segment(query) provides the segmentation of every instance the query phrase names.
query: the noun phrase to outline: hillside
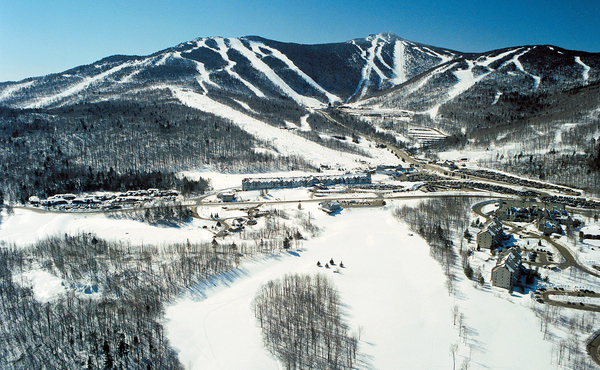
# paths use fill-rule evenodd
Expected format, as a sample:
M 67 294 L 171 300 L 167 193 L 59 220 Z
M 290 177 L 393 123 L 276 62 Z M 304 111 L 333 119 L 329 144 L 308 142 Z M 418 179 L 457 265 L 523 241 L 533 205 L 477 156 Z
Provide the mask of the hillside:
M 575 166 L 585 172 L 596 149 L 592 141 L 598 134 L 600 55 L 567 50 L 547 45 L 515 47 L 481 53 L 464 53 L 412 42 L 391 34 L 380 34 L 341 43 L 317 45 L 284 43 L 253 36 L 236 39 L 213 37 L 196 39 L 146 56 L 114 56 L 60 73 L 21 81 L 0 83 L 0 105 L 20 111 L 9 113 L 20 122 L 61 121 L 60 127 L 72 126 L 59 139 L 69 143 L 83 118 L 72 112 L 90 109 L 105 115 L 93 114 L 88 120 L 112 121 L 112 125 L 129 129 L 131 138 L 139 136 L 138 126 L 157 141 L 174 137 L 168 127 L 187 127 L 188 116 L 175 117 L 170 111 L 173 105 L 204 101 L 191 107 L 220 118 L 246 116 L 277 127 L 295 130 L 298 135 L 324 145 L 353 152 L 346 143 L 335 142 L 332 136 L 351 136 L 351 132 L 324 120 L 313 110 L 340 105 L 348 127 L 366 133 L 375 129 L 388 135 L 382 141 L 401 146 L 423 147 L 411 129 L 432 128 L 448 140 L 431 142 L 438 150 L 460 146 L 494 149 L 491 157 L 482 160 L 507 171 L 511 163 L 490 160 L 493 156 L 531 158 L 531 167 L 524 162 L 519 171 L 526 176 L 558 181 L 561 176 L 545 168 L 540 175 L 541 157 L 552 149 L 561 165 L 572 166 L 574 160 L 562 157 L 565 153 L 578 154 Z M 46 124 L 21 129 L 4 115 L 5 153 L 12 154 L 7 144 L 20 137 L 28 152 L 35 152 L 39 134 L 48 135 Z M 110 164 L 86 162 L 79 149 L 108 147 L 94 140 L 101 137 L 112 143 L 122 142 L 121 133 L 101 131 L 91 138 L 85 133 L 80 147 L 69 153 L 69 159 L 97 171 L 109 171 Z M 125 162 L 148 163 L 152 170 L 190 169 L 227 162 L 240 154 L 196 161 L 167 161 L 158 166 L 155 159 L 136 159 L 124 153 Z M 130 122 L 118 117 L 127 105 L 129 110 L 149 111 L 143 106 L 150 105 L 164 112 L 157 116 L 136 118 Z M 269 169 L 309 168 L 320 163 L 302 163 L 298 157 L 291 164 L 270 164 Z M 261 165 L 225 165 L 231 171 L 257 171 Z M 273 162 L 268 159 L 254 157 L 246 150 L 244 163 Z M 561 141 L 552 147 L 553 133 L 561 131 Z M 211 149 L 195 146 L 207 158 L 213 155 Z M 594 181 L 587 181 L 585 187 L 595 193 Z M 566 184 L 582 183 L 578 178 L 567 180 Z M 285 157 L 289 154 L 279 148 L 274 152 Z M 207 143 L 213 133 L 201 134 Z M 179 131 L 177 140 L 185 140 L 183 131 Z M 262 143 L 253 146 L 267 149 Z
M 585 344 L 596 337 L 600 294 L 583 290 L 599 289 L 600 243 L 577 236 L 579 231 L 598 229 L 600 182 L 600 56 L 546 45 L 519 46 L 481 53 L 466 53 L 408 41 L 392 34 L 379 34 L 345 42 L 317 45 L 285 43 L 253 36 L 239 38 L 203 37 L 145 56 L 113 56 L 60 73 L 0 84 L 0 324 L 0 368 L 257 369 L 334 368 L 338 369 L 443 368 L 593 368 L 600 357 Z M 493 248 L 480 247 L 476 236 L 503 201 L 529 198 L 570 212 L 577 219 L 550 237 L 542 229 L 548 222 L 506 222 Z M 491 284 L 492 271 L 502 260 L 501 253 L 514 245 L 523 249 L 523 276 L 507 289 Z M 571 295 L 565 303 L 547 299 L 552 288 Z M 534 247 L 546 260 L 533 258 Z

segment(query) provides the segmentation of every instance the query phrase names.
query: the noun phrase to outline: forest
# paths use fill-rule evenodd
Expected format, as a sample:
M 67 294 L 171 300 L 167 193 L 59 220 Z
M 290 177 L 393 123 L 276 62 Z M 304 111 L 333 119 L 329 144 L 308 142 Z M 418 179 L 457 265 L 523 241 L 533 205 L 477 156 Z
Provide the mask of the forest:
M 4 245 L 0 249 L 0 325 L 8 335 L 0 335 L 0 369 L 72 369 L 76 368 L 95 369 L 184 369 L 169 344 L 159 320 L 163 314 L 165 304 L 190 285 L 234 269 L 237 252 L 228 245 L 206 243 L 194 244 L 188 243 L 158 246 L 133 246 L 126 243 L 106 241 L 89 234 L 53 236 L 26 248 Z M 39 301 L 27 281 L 28 272 L 46 271 L 63 280 L 65 292 L 48 301 Z
M 90 233 L 48 237 L 28 246 L 0 243 L 0 326 L 4 334 L 0 335 L 0 369 L 7 369 L 184 369 L 167 340 L 162 323 L 165 307 L 190 288 L 196 290 L 204 284 L 216 284 L 222 279 L 235 279 L 238 273 L 237 269 L 243 258 L 261 254 L 275 255 L 291 248 L 300 248 L 303 239 L 319 234 L 320 228 L 311 222 L 311 216 L 299 211 L 289 214 L 279 209 L 269 209 L 264 213 L 262 225 L 251 230 L 240 232 L 240 243 L 216 241 L 197 243 L 190 242 L 152 245 L 133 245 L 127 242 L 104 240 Z M 133 211 L 113 217 L 123 217 L 166 227 L 178 227 L 189 221 L 193 211 L 180 205 Z M 36 275 L 56 277 L 62 281 L 61 293 L 43 299 L 37 296 L 32 276 Z M 353 345 L 350 337 L 332 337 L 341 333 L 326 331 L 332 341 L 344 340 L 344 348 L 328 347 L 331 355 L 340 356 Z M 316 279 L 328 296 L 335 296 L 335 290 L 330 283 Z M 350 357 L 331 357 L 329 363 L 353 361 Z M 345 327 L 340 319 L 327 328 L 339 330 Z M 327 314 L 341 314 L 332 305 Z
M 304 169 L 316 170 L 301 158 L 257 153 L 253 148 L 269 146 L 248 134 L 230 121 L 177 104 L 114 101 L 92 104 L 84 104 L 48 110 L 19 110 L 0 108 L 0 146 L 1 168 L 4 175 L 0 180 L 6 202 L 23 202 L 33 195 L 44 197 L 57 193 L 102 190 L 146 189 L 150 187 L 163 188 L 174 188 L 187 193 L 202 193 L 208 185 L 206 180 L 194 181 L 176 178 L 173 174 L 181 170 L 202 168 L 210 165 L 221 171 L 230 172 Z
M 286 370 L 307 369 L 338 370 L 355 368 L 358 348 L 358 338 L 349 334 L 349 329 L 343 318 L 343 304 L 331 280 L 323 275 L 295 274 L 285 276 L 280 279 L 270 281 L 262 286 L 252 302 L 252 308 L 262 331 L 265 347 L 284 365 Z
M 453 269 L 459 256 L 456 254 L 455 241 L 460 240 L 459 253 L 465 263 L 467 250 L 463 246 L 463 240 L 462 235 L 467 234 L 471 217 L 471 205 L 477 202 L 478 198 L 474 197 L 446 197 L 422 201 L 413 207 L 405 205 L 394 209 L 394 218 L 407 223 L 411 230 L 425 239 L 430 247 L 430 255 L 442 266 L 447 279 L 446 284 L 449 294 L 454 291 L 455 279 Z

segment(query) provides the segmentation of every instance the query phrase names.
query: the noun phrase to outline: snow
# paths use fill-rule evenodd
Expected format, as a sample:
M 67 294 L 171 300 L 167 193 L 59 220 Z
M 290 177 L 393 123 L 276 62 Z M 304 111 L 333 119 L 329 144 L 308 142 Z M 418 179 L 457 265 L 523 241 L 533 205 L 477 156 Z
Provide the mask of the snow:
M 403 42 L 399 40 L 396 40 L 394 46 L 394 62 L 393 75 L 390 81 L 395 85 L 401 84 L 407 80 L 405 69 L 405 58 L 404 56 L 405 46 Z
M 261 284 L 289 273 L 323 273 L 330 277 L 339 291 L 350 329 L 355 332 L 363 327 L 360 346 L 366 368 L 389 369 L 401 364 L 403 368 L 452 368 L 452 357 L 449 352 L 450 345 L 458 344 L 457 369 L 465 358 L 471 358 L 470 369 L 503 368 L 514 369 L 551 368 L 552 341 L 544 341 L 537 318 L 531 308 L 535 304 L 530 297 L 489 286 L 489 276 L 495 261 L 490 259 L 487 251 L 475 252 L 469 262 L 475 270 L 481 267 L 486 283 L 483 288 L 476 287 L 457 270 L 456 295 L 449 296 L 445 287 L 445 277 L 439 264 L 430 257 L 429 248 L 424 241 L 392 216 L 392 209 L 403 204 L 416 204 L 418 200 L 389 200 L 387 207 L 343 209 L 338 215 L 330 216 L 318 210 L 316 202 L 303 202 L 302 211 L 297 211 L 297 204 L 275 205 L 293 215 L 297 212 L 313 217 L 311 222 L 324 229 L 318 236 L 304 241 L 299 250 L 272 256 L 259 256 L 243 261 L 240 268 L 194 287 L 167 306 L 164 322 L 169 340 L 176 350 L 183 365 L 190 369 L 280 369 L 279 365 L 262 346 L 261 334 L 250 308 L 250 302 Z M 211 221 L 195 220 L 178 228 L 164 228 L 133 221 L 110 219 L 101 213 L 79 214 L 48 213 L 29 209 L 15 208 L 14 213 L 0 224 L 0 241 L 22 245 L 30 244 L 46 236 L 91 232 L 102 238 L 136 244 L 209 241 L 214 234 L 201 228 Z M 33 287 L 37 300 L 47 301 L 64 291 L 61 280 L 47 272 L 34 270 L 22 276 L 22 281 Z M 207 172 L 196 173 L 212 179 L 213 187 L 220 189 L 239 185 L 244 175 Z M 306 199 L 306 188 L 268 191 L 270 199 Z M 465 343 L 459 336 L 451 312 L 455 304 L 463 315 L 468 335 Z M 568 271 L 553 273 L 542 270 L 544 275 L 549 274 L 553 284 L 577 285 Z M 331 258 L 345 263 L 339 273 L 316 267 L 316 261 L 326 262 Z M 222 210 L 220 204 L 216 206 L 204 205 L 197 210 L 207 216 L 217 208 L 223 217 L 240 213 Z M 259 197 L 258 192 L 243 192 L 245 198 Z M 559 330 L 555 330 L 556 339 L 567 336 Z M 235 236 L 228 236 L 223 242 L 231 242 Z M 279 174 L 261 174 L 270 178 Z
M 345 209 L 334 217 L 317 211 L 315 203 L 304 204 L 303 212 L 312 214 L 314 223 L 325 228 L 321 236 L 305 242 L 300 250 L 273 257 L 258 258 L 245 262 L 238 271 L 194 288 L 166 309 L 166 324 L 170 342 L 178 351 L 181 362 L 191 369 L 279 369 L 278 365 L 261 346 L 261 335 L 250 308 L 251 299 L 262 284 L 290 273 L 323 273 L 332 278 L 344 304 L 350 329 L 364 328 L 359 347 L 368 363 L 366 368 L 383 369 L 395 368 L 400 362 L 403 368 L 450 368 L 452 364 L 449 346 L 458 343 L 457 368 L 466 357 L 471 357 L 471 368 L 478 369 L 503 367 L 512 369 L 550 368 L 552 341 L 543 341 L 529 296 L 516 293 L 509 295 L 506 290 L 492 287 L 487 283 L 484 288 L 475 288 L 472 282 L 458 275 L 456 297 L 449 297 L 444 286 L 445 278 L 440 267 L 429 255 L 429 248 L 424 241 L 391 216 L 391 209 L 402 202 L 396 200 L 390 207 L 374 209 Z M 466 345 L 462 342 L 453 323 L 451 312 L 454 305 L 458 306 L 468 331 Z M 326 262 L 331 258 L 344 262 L 345 267 L 338 275 L 331 270 L 316 267 L 316 261 Z M 471 263 L 474 269 L 489 253 L 476 251 Z M 486 264 L 483 273 L 487 281 L 493 264 Z M 510 340 L 510 356 L 506 356 L 507 340 Z M 236 356 L 231 356 L 231 348 L 235 348 Z
M 555 138 L 554 140 L 555 144 L 561 144 L 563 140 L 562 139 L 563 133 L 577 126 L 577 124 L 573 123 L 564 123 L 557 128 L 555 134 Z
M 371 158 L 341 152 L 327 148 L 296 135 L 291 131 L 271 126 L 221 103 L 215 101 L 206 96 L 185 90 L 173 89 L 174 95 L 184 104 L 231 120 L 248 133 L 271 144 L 281 153 L 289 155 L 298 155 L 302 157 L 316 165 L 327 164 L 334 166 L 342 166 L 348 169 L 356 167 L 361 160 L 372 163 L 398 163 L 398 159 L 392 153 L 385 150 L 376 150 L 368 147 L 368 142 L 362 141 L 361 148 L 368 151 L 372 156 Z
M 40 302 L 43 303 L 50 301 L 55 297 L 65 292 L 65 288 L 61 279 L 43 270 L 32 270 L 15 277 L 14 278 L 16 282 L 25 286 L 31 286 L 35 299 Z
M 319 85 L 309 76 L 299 69 L 286 55 L 282 53 L 278 50 L 270 47 L 261 43 L 251 41 L 250 44 L 253 52 L 260 55 L 265 56 L 267 55 L 260 48 L 270 51 L 272 55 L 284 62 L 286 66 L 303 78 L 307 83 L 320 92 L 325 95 L 330 103 L 341 102 L 340 98 L 330 93 Z
M 180 228 L 164 227 L 158 227 L 136 221 L 110 218 L 101 213 L 69 213 L 49 212 L 36 209 L 14 208 L 14 215 L 4 220 L 0 226 L 0 242 L 17 245 L 21 247 L 33 244 L 38 240 L 51 236 L 69 234 L 77 234 L 83 232 L 94 232 L 98 237 L 110 240 L 129 242 L 136 244 L 159 244 L 171 242 L 200 241 L 213 237 L 210 232 L 202 229 L 200 220 L 195 220 L 185 227 Z
M 493 57 L 490 57 L 486 56 L 478 59 L 477 61 L 477 65 L 485 66 L 487 67 L 494 62 L 498 60 L 502 59 L 511 54 L 515 53 L 521 49 L 516 49 L 518 50 L 510 50 L 503 53 L 501 53 Z
M 409 231 L 392 217 L 390 209 L 346 209 L 333 218 L 317 210 L 315 204 L 306 204 L 304 212 L 311 212 L 317 224 L 327 229 L 321 237 L 305 242 L 303 250 L 271 258 L 253 260 L 243 265 L 241 271 L 192 289 L 189 294 L 165 310 L 170 343 L 179 351 L 180 361 L 192 369 L 279 369 L 278 365 L 262 347 L 261 333 L 250 309 L 250 302 L 261 285 L 289 273 L 322 273 L 332 278 L 346 307 L 350 328 L 357 332 L 359 324 L 365 328 L 360 348 L 372 362 L 373 368 L 391 368 L 400 362 L 407 368 L 449 368 L 452 359 L 445 354 L 441 356 L 421 356 L 425 352 L 429 353 L 447 347 L 456 335 L 450 315 L 452 301 L 445 291 L 443 273 L 440 266 L 429 257 L 429 248 L 422 239 L 407 236 Z M 335 275 L 334 269 L 316 268 L 316 261 L 326 262 L 331 258 L 344 263 L 345 268 Z M 236 355 L 231 357 L 231 348 L 236 348 Z
M 596 225 L 589 225 L 591 226 L 586 226 L 581 228 L 581 231 L 585 233 L 583 234 L 587 234 L 600 235 L 600 226 Z
M 440 64 L 443 64 L 453 59 L 453 57 L 451 56 L 443 55 L 439 53 L 438 53 L 431 49 L 427 47 L 422 48 L 425 50 L 424 52 L 434 56 L 440 58 L 441 60 Z
M 212 39 L 217 42 L 218 49 L 211 48 L 206 45 L 204 40 L 202 40 L 202 45 L 201 45 L 219 53 L 222 58 L 229 63 L 225 70 L 233 77 L 240 81 L 258 97 L 265 97 L 265 95 L 257 88 L 249 82 L 244 79 L 238 74 L 233 69 L 237 62 L 230 60 L 227 54 L 227 50 L 228 48 L 225 44 L 225 39 L 218 37 Z
M 83 78 L 83 80 L 72 85 L 59 93 L 36 100 L 36 101 L 25 106 L 26 109 L 33 108 L 39 108 L 47 106 L 63 98 L 75 95 L 87 88 L 91 85 L 102 80 L 111 75 L 125 68 L 141 63 L 137 61 L 130 61 L 116 66 L 94 76 Z
M 30 86 L 35 82 L 33 81 L 27 81 L 29 82 L 25 82 L 12 85 L 5 88 L 0 94 L 0 101 L 7 99 L 19 90 L 24 89 Z
M 517 68 L 517 69 L 533 78 L 534 82 L 533 89 L 537 89 L 538 88 L 541 81 L 541 77 L 537 76 L 534 75 L 526 71 L 525 70 L 523 66 L 519 60 L 519 58 L 531 50 L 529 47 L 528 49 L 524 51 L 520 54 L 519 55 L 515 55 L 512 59 L 507 62 L 502 65 L 504 65 L 507 63 L 513 63 Z
M 507 56 L 516 53 L 519 49 L 515 50 L 510 50 L 492 57 L 481 57 L 474 61 L 466 59 L 467 67 L 466 69 L 459 69 L 453 72 L 458 81 L 447 94 L 446 99 L 430 108 L 427 112 L 433 119 L 436 115 L 437 116 L 439 108 L 444 104 L 458 96 L 466 91 L 493 71 L 489 66 L 490 64 Z M 534 79 L 534 89 L 538 87 L 541 80 L 541 78 L 533 75 L 525 71 L 518 58 L 530 50 L 528 49 L 519 55 L 515 56 L 509 61 L 502 64 L 500 68 L 510 62 L 514 63 L 518 69 L 530 76 Z M 479 74 L 476 78 L 472 71 L 475 66 L 480 66 L 487 67 L 489 71 Z M 491 105 L 495 105 L 502 94 L 502 92 L 498 91 Z M 450 67 L 454 67 L 456 64 L 452 63 Z M 439 73 L 446 72 L 447 68 Z
M 495 105 L 499 100 L 499 98 L 504 94 L 500 91 L 497 91 L 494 99 L 492 103 L 491 104 L 491 105 Z
M 301 117 L 300 121 L 301 125 L 300 126 L 300 130 L 305 131 L 311 131 L 312 129 L 307 120 L 309 116 L 309 114 L 306 115 Z
M 467 60 L 468 68 L 466 69 L 461 69 L 454 71 L 454 75 L 457 77 L 458 81 L 448 93 L 449 99 L 452 99 L 459 95 L 471 87 L 485 76 L 485 74 L 480 75 L 479 77 L 474 77 L 472 70 L 475 64 L 471 61 Z
M 379 40 L 386 41 L 379 35 L 376 36 L 370 36 L 366 39 L 372 43 L 367 50 L 364 50 L 353 41 L 351 42 L 361 51 L 361 56 L 365 62 L 361 72 L 361 79 L 357 85 L 357 88 L 352 97 L 359 94 L 359 99 L 365 96 L 367 84 L 373 71 L 377 73 L 381 80 L 387 79 L 383 73 L 375 63 L 375 58 L 377 55 L 377 50 L 383 46 L 379 44 Z
M 274 85 L 280 89 L 282 93 L 288 96 L 298 103 L 302 105 L 314 108 L 320 108 L 324 106 L 324 104 L 316 99 L 300 95 L 296 92 L 288 85 L 265 63 L 251 50 L 246 48 L 239 39 L 229 38 L 228 41 L 230 45 L 230 48 L 239 52 L 249 61 L 253 68 L 263 73 Z
M 582 78 L 585 80 L 583 81 L 588 81 L 589 77 L 589 73 L 591 68 L 589 66 L 582 62 L 580 57 L 578 56 L 575 57 L 575 62 L 583 67 Z

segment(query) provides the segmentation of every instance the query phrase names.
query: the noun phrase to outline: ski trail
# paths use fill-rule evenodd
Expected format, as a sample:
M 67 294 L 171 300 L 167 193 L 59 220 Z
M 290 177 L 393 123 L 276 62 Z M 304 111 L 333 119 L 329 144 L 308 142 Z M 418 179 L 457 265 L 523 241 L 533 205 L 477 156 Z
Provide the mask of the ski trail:
M 28 81 L 30 82 L 21 83 L 10 86 L 3 90 L 0 94 L 0 101 L 2 101 L 8 98 L 18 91 L 22 89 L 24 89 L 30 86 L 35 82 L 33 81 Z
M 490 64 L 507 56 L 515 53 L 521 49 L 517 49 L 515 50 L 510 50 L 506 52 L 497 55 L 497 56 L 493 57 L 489 57 L 485 56 L 478 59 L 475 64 L 482 66 L 489 67 Z M 507 61 L 500 66 L 500 69 L 504 64 L 508 63 Z M 480 61 L 479 59 L 483 59 L 481 58 L 485 58 L 485 60 Z
M 305 97 L 299 94 L 288 85 L 265 63 L 251 50 L 246 48 L 239 39 L 231 38 L 226 40 L 228 40 L 230 44 L 230 48 L 237 51 L 245 57 L 256 70 L 264 74 L 281 92 L 294 100 L 298 103 L 302 105 L 314 108 L 319 108 L 324 106 L 324 104 L 316 99 L 315 98 Z
M 504 94 L 500 91 L 497 91 L 494 99 L 492 103 L 490 104 L 492 105 L 496 105 L 499 100 L 499 98 Z
M 237 72 L 233 71 L 233 69 L 237 63 L 237 62 L 230 60 L 227 54 L 228 47 L 226 46 L 224 38 L 216 37 L 211 39 L 217 43 L 217 49 L 207 46 L 205 40 L 199 41 L 199 46 L 207 48 L 218 53 L 224 61 L 226 61 L 228 64 L 224 69 L 228 74 L 239 81 L 243 84 L 258 97 L 264 98 L 265 94 L 252 84 L 241 77 Z
M 71 86 L 59 93 L 54 95 L 39 99 L 35 102 L 27 105 L 23 108 L 39 108 L 47 106 L 61 99 L 77 94 L 96 82 L 100 81 L 113 74 L 125 68 L 141 64 L 141 62 L 135 61 L 130 61 L 125 63 L 124 63 L 91 77 L 86 77 L 82 81 Z
M 361 79 L 358 84 L 356 91 L 352 94 L 351 99 L 359 93 L 359 100 L 363 98 L 366 93 L 366 89 L 372 72 L 375 71 L 379 76 L 381 81 L 385 80 L 385 76 L 381 70 L 376 66 L 374 61 L 376 56 L 376 51 L 378 47 L 378 41 L 380 38 L 380 36 L 376 36 L 367 38 L 371 43 L 370 47 L 366 50 L 364 50 L 353 41 L 351 41 L 360 51 L 361 58 L 366 62 L 362 69 L 361 74 Z
M 424 47 L 422 48 L 426 50 L 418 49 L 421 51 L 427 54 L 440 58 L 441 60 L 440 64 L 443 64 L 453 59 L 453 56 L 449 56 L 438 53 L 431 49 L 427 47 Z
M 208 84 L 218 88 L 219 86 L 215 83 L 210 80 L 210 73 L 206 69 L 204 64 L 200 62 L 190 59 L 184 58 L 188 61 L 193 62 L 199 75 L 195 78 L 206 94 L 209 91 L 204 84 Z M 180 52 L 176 52 L 176 57 L 183 59 Z
M 301 77 L 311 86 L 326 96 L 330 103 L 336 102 L 340 102 L 341 100 L 337 95 L 332 94 L 326 90 L 317 83 L 309 76 L 302 71 L 285 55 L 278 50 L 270 47 L 261 43 L 251 41 L 250 44 L 253 52 L 260 55 L 265 56 L 267 55 L 259 49 L 262 48 L 270 51 L 273 56 L 284 62 L 286 66 L 292 70 Z
M 404 56 L 405 46 L 403 42 L 397 39 L 394 46 L 394 56 L 393 75 L 391 80 L 392 84 L 397 85 L 407 81 L 405 69 L 405 58 Z
M 144 68 L 150 65 L 151 65 L 155 58 L 154 58 L 144 61 L 138 65 L 138 68 L 131 73 L 125 76 L 118 81 L 120 83 L 130 83 L 133 78 L 134 77 L 144 70 Z
M 470 60 L 465 60 L 468 66 L 466 69 L 457 70 L 453 72 L 458 81 L 447 94 L 448 97 L 425 112 L 433 118 L 437 115 L 440 107 L 461 94 L 466 91 L 489 74 L 495 70 L 488 66 L 495 61 L 517 52 L 518 51 L 512 50 L 493 57 L 487 57 L 483 60 L 472 61 Z M 476 78 L 473 72 L 473 68 L 476 66 L 481 66 L 486 67 L 488 71 L 479 75 Z M 505 62 L 500 68 L 507 63 L 512 62 L 516 59 L 517 67 L 521 70 L 526 73 L 517 58 L 518 56 L 509 61 Z M 492 104 L 493 106 L 497 103 L 499 98 L 502 93 L 498 92 Z M 452 63 L 449 67 L 454 67 L 457 63 Z M 449 68 L 439 72 L 439 73 L 443 73 L 449 69 Z M 539 79 L 539 77 L 528 74 L 531 76 Z
M 335 165 L 340 163 L 347 167 L 351 167 L 360 160 L 369 160 L 362 156 L 354 154 L 342 153 L 336 150 L 325 147 L 294 134 L 289 130 L 274 127 L 223 104 L 213 100 L 206 96 L 190 91 L 174 87 L 170 87 L 172 94 L 185 105 L 231 120 L 242 129 L 257 138 L 265 141 L 272 145 L 280 153 L 287 155 L 297 155 L 316 165 L 320 163 L 326 163 L 331 165 Z
M 519 60 L 519 58 L 531 50 L 529 47 L 528 49 L 524 51 L 520 54 L 515 56 L 509 61 L 507 62 L 512 62 L 517 68 L 519 70 L 527 75 L 528 75 L 534 79 L 534 84 L 533 89 L 537 89 L 539 86 L 541 82 L 541 77 L 537 76 L 534 75 L 526 71 L 525 70 L 523 66 Z
M 580 57 L 578 56 L 575 57 L 575 62 L 583 67 L 582 78 L 587 82 L 589 78 L 589 73 L 591 69 L 589 66 L 582 62 Z
M 300 120 L 301 126 L 300 125 L 300 130 L 305 131 L 311 131 L 312 129 L 307 121 L 309 114 L 305 114 L 307 115 L 302 116 Z

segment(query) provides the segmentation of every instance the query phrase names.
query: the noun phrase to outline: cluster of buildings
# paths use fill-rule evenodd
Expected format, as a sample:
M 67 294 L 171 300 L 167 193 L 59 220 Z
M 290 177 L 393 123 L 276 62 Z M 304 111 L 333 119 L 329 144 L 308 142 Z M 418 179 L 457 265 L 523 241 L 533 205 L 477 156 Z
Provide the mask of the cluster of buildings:
M 371 174 L 367 173 L 356 173 L 350 174 L 312 176 L 285 177 L 263 178 L 244 178 L 242 181 L 242 191 L 271 189 L 278 188 L 291 188 L 317 186 L 325 186 L 341 184 L 345 185 L 366 184 L 371 184 Z
M 498 258 L 497 264 L 492 268 L 491 277 L 491 285 L 508 289 L 514 285 L 521 274 L 521 265 L 522 257 L 518 246 L 514 246 L 502 253 Z M 495 217 L 491 217 L 484 225 L 481 231 L 477 234 L 476 241 L 479 248 L 491 249 L 499 245 L 504 238 L 503 226 L 501 221 Z
M 147 190 L 134 190 L 123 193 L 119 193 L 90 195 L 58 194 L 52 196 L 45 199 L 41 199 L 35 196 L 29 197 L 29 203 L 34 206 L 53 207 L 60 207 L 61 209 L 88 208 L 116 209 L 128 205 L 133 205 L 158 199 L 163 200 L 174 200 L 181 194 L 175 190 L 169 190 L 149 189 Z
M 575 222 L 567 212 L 564 205 L 556 203 L 538 202 L 534 200 L 504 200 L 500 202 L 500 206 L 496 212 L 496 217 L 503 220 L 518 222 L 535 222 L 539 231 L 546 235 L 554 233 L 561 234 L 563 233 L 562 225 L 568 226 L 572 226 Z
M 594 239 L 599 240 L 600 238 L 600 228 L 586 227 L 587 228 L 582 228 L 579 233 L 579 237 L 582 239 Z
M 577 226 L 578 221 L 571 218 L 564 205 L 556 203 L 540 202 L 534 199 L 500 200 L 499 207 L 495 212 L 495 216 L 486 222 L 483 228 L 477 235 L 477 244 L 479 248 L 494 248 L 504 237 L 502 221 L 521 222 L 527 222 L 534 223 L 539 231 L 547 236 L 553 233 L 563 234 L 562 226 Z M 508 289 L 516 284 L 522 272 L 522 259 L 521 252 L 518 246 L 514 246 L 500 255 L 496 265 L 492 268 L 491 279 L 492 285 Z

